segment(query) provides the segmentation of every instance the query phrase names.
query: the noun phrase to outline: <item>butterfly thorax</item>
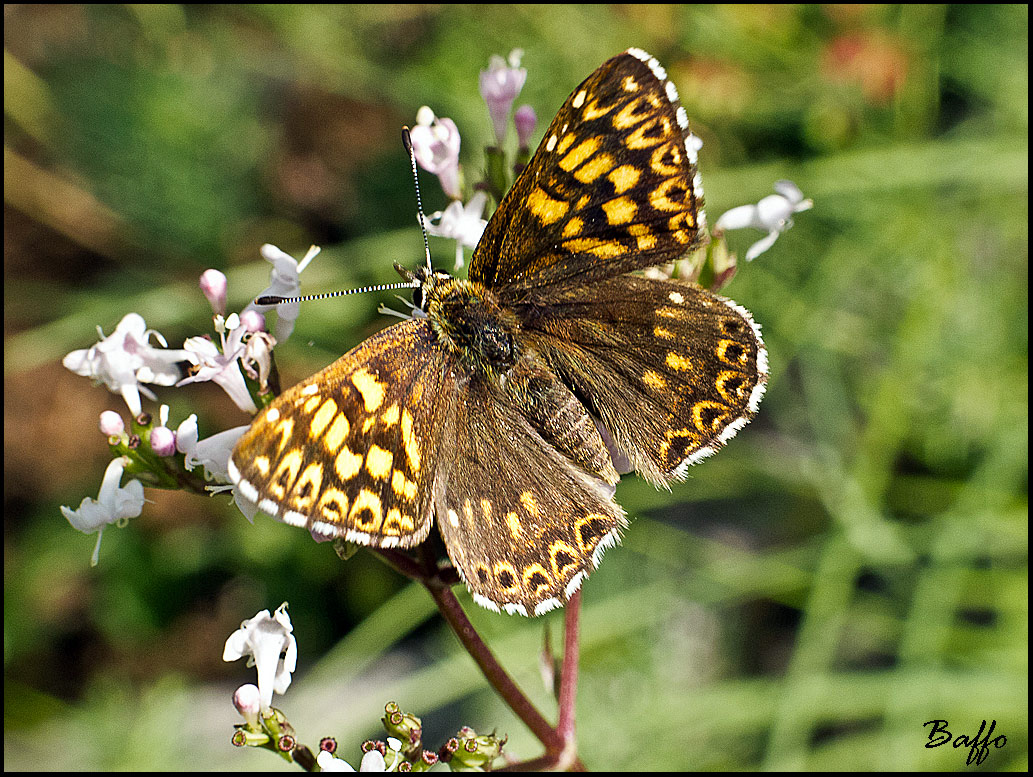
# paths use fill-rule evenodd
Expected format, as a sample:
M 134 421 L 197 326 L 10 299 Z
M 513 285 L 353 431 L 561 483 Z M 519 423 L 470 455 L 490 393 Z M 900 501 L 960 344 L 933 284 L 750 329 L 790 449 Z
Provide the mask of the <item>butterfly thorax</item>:
M 493 292 L 478 282 L 454 278 L 441 273 L 435 273 L 422 282 L 422 306 L 437 336 L 444 345 L 470 367 L 483 373 L 496 374 L 507 372 L 518 359 L 516 340 L 518 325 L 516 315 L 501 306 Z

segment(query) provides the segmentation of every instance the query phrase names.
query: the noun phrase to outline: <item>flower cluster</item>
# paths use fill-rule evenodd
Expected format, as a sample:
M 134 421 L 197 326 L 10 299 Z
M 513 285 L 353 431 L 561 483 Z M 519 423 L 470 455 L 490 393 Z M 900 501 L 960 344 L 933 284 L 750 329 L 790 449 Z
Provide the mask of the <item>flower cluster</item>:
M 513 111 L 513 106 L 527 78 L 527 70 L 519 65 L 523 52 L 516 48 L 506 60 L 498 56 L 492 56 L 487 69 L 480 73 L 480 93 L 487 107 L 496 143 L 486 149 L 487 175 L 467 192 L 460 156 L 461 138 L 453 119 L 436 116 L 431 108 L 424 106 L 417 111 L 416 122 L 410 133 L 415 158 L 420 167 L 437 176 L 443 191 L 452 201 L 445 210 L 431 213 L 426 225 L 429 235 L 456 240 L 455 269 L 460 269 L 464 263 L 464 249 L 476 247 L 487 222 L 484 215 L 490 194 L 497 203 L 509 188 L 512 178 L 526 163 L 529 153 L 529 143 L 536 125 L 536 116 L 532 106 L 525 105 Z M 516 130 L 518 147 L 514 164 L 509 166 L 504 148 L 511 117 Z
M 154 402 L 158 398 L 148 386 L 179 387 L 208 380 L 220 386 L 241 410 L 253 414 L 258 408 L 244 376 L 256 383 L 258 396 L 268 393 L 273 346 L 290 336 L 299 311 L 299 302 L 277 305 L 276 337 L 266 331 L 265 316 L 274 306 L 249 304 L 243 311 L 226 316 L 227 278 L 215 269 L 202 273 L 199 287 L 211 305 L 216 339 L 208 335 L 187 337 L 181 349 L 170 349 L 165 338 L 136 313 L 128 313 L 109 336 L 98 328 L 99 342 L 87 349 L 73 351 L 62 360 L 65 366 L 122 396 L 130 412 L 129 426 L 115 411 L 103 411 L 99 425 L 114 455 L 105 473 L 97 500 L 85 498 L 76 510 L 62 505 L 62 513 L 75 529 L 98 536 L 91 563 L 97 564 L 103 528 L 112 524 L 121 525 L 142 512 L 144 484 L 172 488 L 189 488 L 201 492 L 232 491 L 236 504 L 250 521 L 258 509 L 229 484 L 227 465 L 232 448 L 248 426 L 242 425 L 201 439 L 195 413 L 171 429 L 168 405 L 160 405 L 157 420 L 144 411 L 141 396 Z M 269 286 L 261 295 L 291 297 L 299 295 L 301 272 L 320 250 L 313 246 L 300 262 L 270 244 L 261 247 L 262 256 L 273 265 Z M 182 376 L 182 364 L 188 365 L 188 376 Z M 200 466 L 203 480 L 192 474 Z
M 223 657 L 225 661 L 234 661 L 247 657 L 249 666 L 257 667 L 257 686 L 250 683 L 242 685 L 233 693 L 233 704 L 245 722 L 237 725 L 232 740 L 238 746 L 264 747 L 300 763 L 317 766 L 322 771 L 355 771 L 351 764 L 337 756 L 337 741 L 327 736 L 320 741 L 317 755 L 313 757 L 311 749 L 299 742 L 295 731 L 282 711 L 272 706 L 273 694 L 283 695 L 288 690 L 297 661 L 298 649 L 286 603 L 282 603 L 272 615 L 265 609 L 246 621 L 226 640 Z M 425 771 L 440 761 L 447 763 L 453 771 L 485 771 L 501 754 L 506 740 L 495 735 L 479 735 L 471 728 L 465 726 L 436 751 L 424 749 L 422 721 L 417 717 L 402 710 L 392 701 L 386 705 L 382 723 L 388 735 L 385 741 L 368 741 L 364 743 L 359 772 L 394 772 Z

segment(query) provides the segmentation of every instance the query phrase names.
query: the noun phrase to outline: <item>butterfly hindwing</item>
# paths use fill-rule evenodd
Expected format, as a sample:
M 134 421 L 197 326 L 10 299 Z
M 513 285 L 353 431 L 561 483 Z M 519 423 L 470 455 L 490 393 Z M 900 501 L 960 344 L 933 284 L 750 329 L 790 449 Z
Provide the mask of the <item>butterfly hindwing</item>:
M 695 161 L 698 140 L 689 133 L 684 111 L 677 102 L 677 92 L 661 66 L 646 53 L 633 49 L 607 61 L 572 92 L 550 125 L 535 153 L 489 221 L 471 260 L 470 278 L 496 290 L 502 299 L 520 298 L 534 286 L 575 282 L 580 284 L 675 260 L 698 243 L 703 218 L 702 192 Z
M 596 566 L 604 549 L 615 543 L 626 523 L 622 509 L 612 499 L 617 478 L 598 432 L 582 406 L 550 372 L 525 365 L 514 367 L 515 381 L 525 384 L 515 392 L 476 378 L 461 393 L 456 404 L 465 410 L 457 415 L 446 445 L 452 456 L 441 463 L 436 490 L 436 513 L 439 527 L 450 557 L 477 601 L 491 609 L 537 615 L 562 605 Z M 545 419 L 577 416 L 563 425 L 563 439 L 553 436 L 560 425 L 550 425 Z
M 619 448 L 643 476 L 659 485 L 684 476 L 687 466 L 716 451 L 755 414 L 767 380 L 767 356 L 758 328 L 747 311 L 729 300 L 689 284 L 624 275 L 583 288 L 560 290 L 549 296 L 536 298 L 535 315 L 526 317 L 523 334 L 529 347 L 535 349 L 607 428 Z

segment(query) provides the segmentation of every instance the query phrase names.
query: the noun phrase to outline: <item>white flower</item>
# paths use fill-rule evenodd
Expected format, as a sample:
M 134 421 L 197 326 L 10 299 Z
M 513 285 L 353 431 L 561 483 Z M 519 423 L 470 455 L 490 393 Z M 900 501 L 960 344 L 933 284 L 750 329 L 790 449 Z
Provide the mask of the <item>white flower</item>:
M 320 750 L 316 758 L 317 763 L 321 771 L 340 772 L 354 772 L 355 770 L 349 763 L 336 757 L 326 750 Z
M 300 262 L 271 244 L 264 244 L 260 250 L 262 256 L 273 265 L 270 277 L 270 284 L 259 296 L 295 297 L 300 295 L 300 274 L 320 251 L 319 247 L 312 245 Z M 277 342 L 285 342 L 292 332 L 296 321 L 300 313 L 300 302 L 271 305 L 259 305 L 253 302 L 244 309 L 265 313 L 271 310 L 276 310 L 277 318 L 275 335 Z
M 364 754 L 359 769 L 360 772 L 383 772 L 387 771 L 387 765 L 384 757 L 379 751 L 374 749 Z
M 112 335 L 106 337 L 98 326 L 98 333 L 102 340 L 90 348 L 72 351 L 63 360 L 64 366 L 77 374 L 89 377 L 107 386 L 112 392 L 120 393 L 135 417 L 142 412 L 140 393 L 153 400 L 156 395 L 139 384 L 144 383 L 167 386 L 175 384 L 181 375 L 175 363 L 189 360 L 189 353 L 181 350 L 168 350 L 164 338 L 154 330 L 147 329 L 144 319 L 139 314 L 130 313 L 123 318 Z M 148 343 L 152 334 L 163 348 L 153 347 Z
M 358 772 L 378 772 L 395 771 L 403 757 L 399 754 L 400 742 L 394 740 L 399 747 L 392 747 L 392 738 L 388 738 L 388 746 L 392 748 L 392 764 L 389 768 L 384 756 L 377 749 L 373 749 L 363 755 Z M 355 770 L 350 764 L 325 750 L 321 750 L 317 757 L 317 763 L 322 771 L 354 772 Z
M 220 330 L 221 348 L 207 337 L 199 336 L 188 338 L 184 343 L 184 348 L 194 366 L 192 375 L 178 382 L 177 387 L 196 382 L 212 381 L 221 387 L 241 410 L 250 413 L 257 413 L 257 407 L 250 395 L 238 362 L 246 353 L 246 347 L 242 340 L 249 330 L 235 313 L 227 319 L 223 320 L 220 316 L 216 316 L 216 327 Z
M 175 437 L 177 450 L 185 455 L 183 464 L 189 472 L 199 465 L 203 467 L 206 480 L 213 480 L 223 484 L 229 484 L 228 463 L 235 444 L 249 427 L 245 425 L 231 428 L 200 441 L 196 414 L 192 414 L 177 427 Z M 235 486 L 224 485 L 217 487 L 208 486 L 209 490 L 214 493 L 231 490 L 237 506 L 250 522 L 258 511 L 257 505 L 243 496 Z
M 197 414 L 192 414 L 179 425 L 175 434 L 177 450 L 185 455 L 183 464 L 189 472 L 199 465 L 203 468 L 206 480 L 213 480 L 225 485 L 207 487 L 213 493 L 231 490 L 236 504 L 248 520 L 252 521 L 258 510 L 257 505 L 244 497 L 235 486 L 228 485 L 230 480 L 228 469 L 229 459 L 237 442 L 250 426 L 242 425 L 217 433 L 203 440 L 198 440 Z
M 113 460 L 107 467 L 97 499 L 84 498 L 76 511 L 65 506 L 61 506 L 62 513 L 73 527 L 85 533 L 98 532 L 98 538 L 91 561 L 94 566 L 98 563 L 100 546 L 103 530 L 107 525 L 140 515 L 145 500 L 143 485 L 137 480 L 131 480 L 122 488 L 120 483 L 124 468 L 128 461 L 124 456 Z
M 452 199 L 459 199 L 461 195 L 459 156 L 461 144 L 461 138 L 457 127 L 451 118 L 437 118 L 431 108 L 422 105 L 417 114 L 417 123 L 409 132 L 413 153 L 419 165 L 425 170 L 437 176 L 444 192 Z
M 263 331 L 252 331 L 251 336 L 245 341 L 245 352 L 241 359 L 241 363 L 248 376 L 259 382 L 259 386 L 262 391 L 267 389 L 272 367 L 272 350 L 277 341 L 271 335 Z M 244 311 L 248 314 L 260 317 L 255 311 Z
M 793 226 L 792 215 L 809 209 L 814 206 L 812 199 L 804 199 L 801 191 L 792 181 L 782 180 L 774 184 L 776 194 L 765 197 L 755 204 L 736 207 L 722 214 L 715 225 L 715 232 L 750 227 L 767 231 L 768 235 L 752 245 L 746 253 L 746 260 L 751 261 L 772 246 L 780 234 Z
M 285 601 L 271 617 L 268 610 L 263 610 L 250 619 L 243 622 L 240 629 L 231 634 L 225 644 L 223 661 L 234 661 L 245 656 L 249 657 L 248 666 L 257 666 L 261 708 L 264 714 L 270 707 L 273 693 L 284 694 L 291 683 L 291 673 L 296 669 L 297 653 L 297 644 L 292 632 L 293 628 L 286 610 L 288 605 Z
M 431 214 L 426 225 L 428 234 L 457 240 L 455 268 L 457 270 L 463 266 L 463 247 L 476 248 L 487 222 L 482 216 L 487 200 L 487 193 L 478 190 L 465 206 L 458 200 L 453 201 L 443 212 L 439 211 Z

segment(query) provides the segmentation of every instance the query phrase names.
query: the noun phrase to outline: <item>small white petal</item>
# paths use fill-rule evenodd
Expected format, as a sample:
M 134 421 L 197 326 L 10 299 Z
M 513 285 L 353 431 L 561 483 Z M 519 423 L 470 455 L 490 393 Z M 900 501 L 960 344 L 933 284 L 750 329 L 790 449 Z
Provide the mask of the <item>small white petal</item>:
M 762 223 L 759 218 L 757 207 L 756 205 L 743 205 L 735 207 L 724 213 L 719 217 L 715 225 L 715 229 L 720 230 L 730 230 L 751 227 L 762 228 Z
M 354 772 L 354 768 L 344 760 L 337 758 L 327 751 L 321 750 L 317 756 L 317 763 L 322 771 L 331 771 Z
M 765 237 L 751 245 L 746 254 L 746 261 L 751 261 L 771 247 L 775 242 L 780 234 L 780 230 L 774 230 Z
M 424 105 L 417 111 L 416 120 L 417 125 L 429 127 L 434 123 L 436 117 L 432 109 L 428 106 Z
M 363 756 L 359 770 L 361 772 L 382 772 L 386 771 L 386 763 L 383 755 L 377 750 L 371 750 Z

